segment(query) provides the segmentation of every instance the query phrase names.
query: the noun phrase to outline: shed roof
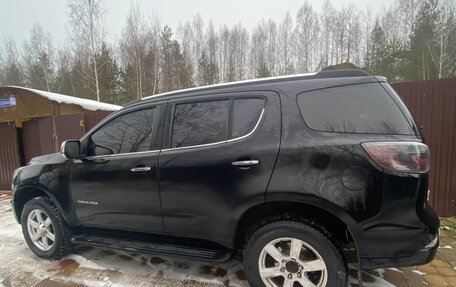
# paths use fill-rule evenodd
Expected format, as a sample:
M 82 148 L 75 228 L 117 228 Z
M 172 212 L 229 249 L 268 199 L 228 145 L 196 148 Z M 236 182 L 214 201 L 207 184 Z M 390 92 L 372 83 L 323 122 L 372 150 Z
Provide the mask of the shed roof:
M 86 99 L 54 93 L 40 90 L 22 87 L 16 86 L 5 86 L 5 88 L 9 88 L 14 89 L 28 91 L 40 96 L 44 97 L 50 100 L 55 102 L 69 104 L 73 104 L 81 106 L 83 109 L 93 111 L 101 110 L 108 111 L 114 111 L 118 110 L 122 108 L 121 106 L 100 102 L 92 100 Z

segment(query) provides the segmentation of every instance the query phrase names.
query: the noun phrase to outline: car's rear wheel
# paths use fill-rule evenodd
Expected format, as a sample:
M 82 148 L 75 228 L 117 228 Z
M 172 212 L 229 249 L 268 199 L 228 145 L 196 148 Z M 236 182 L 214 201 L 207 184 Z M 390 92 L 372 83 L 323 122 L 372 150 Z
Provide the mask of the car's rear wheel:
M 22 230 L 25 239 L 30 249 L 39 257 L 57 259 L 66 253 L 69 249 L 71 245 L 70 239 L 71 237 L 71 233 L 62 218 L 57 209 L 50 199 L 46 197 L 37 197 L 26 203 L 22 212 L 21 219 Z
M 341 251 L 332 237 L 324 228 L 314 223 L 307 223 L 291 221 L 281 221 L 267 224 L 256 231 L 250 238 L 244 252 L 244 265 L 247 276 L 251 285 L 257 287 L 263 286 L 270 287 L 301 287 L 347 286 L 347 266 Z

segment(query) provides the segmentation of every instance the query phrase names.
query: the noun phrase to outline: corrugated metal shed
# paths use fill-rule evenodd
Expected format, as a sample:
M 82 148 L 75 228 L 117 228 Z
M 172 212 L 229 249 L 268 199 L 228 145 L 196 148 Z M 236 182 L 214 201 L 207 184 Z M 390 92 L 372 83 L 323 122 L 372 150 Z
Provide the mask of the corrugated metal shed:
M 121 108 L 120 106 L 43 91 L 20 87 L 6 86 L 8 87 L 0 87 L 0 133 L 2 137 L 0 141 L 0 189 L 9 189 L 13 171 L 21 165 L 26 163 L 34 157 L 59 151 L 60 144 L 63 140 L 80 138 L 86 131 L 85 115 L 88 114 L 90 128 L 111 112 Z

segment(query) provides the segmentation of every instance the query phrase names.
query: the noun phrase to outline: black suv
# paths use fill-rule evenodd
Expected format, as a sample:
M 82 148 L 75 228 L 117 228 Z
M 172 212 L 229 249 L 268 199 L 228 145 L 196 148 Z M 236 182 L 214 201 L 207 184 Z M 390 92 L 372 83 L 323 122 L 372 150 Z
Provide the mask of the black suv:
M 74 245 L 108 247 L 217 261 L 233 257 L 243 261 L 250 285 L 271 287 L 347 286 L 347 264 L 341 245 L 346 242 L 353 242 L 361 269 L 422 264 L 433 259 L 438 246 L 438 218 L 427 204 L 429 153 L 408 110 L 383 77 L 375 77 L 358 70 L 345 70 L 241 82 L 183 90 L 150 97 L 131 103 L 107 117 L 79 140 L 66 141 L 62 146 L 62 152 L 35 158 L 26 166 L 15 171 L 13 178 L 13 203 L 15 216 L 22 225 L 24 237 L 33 253 L 44 258 L 59 258 Z

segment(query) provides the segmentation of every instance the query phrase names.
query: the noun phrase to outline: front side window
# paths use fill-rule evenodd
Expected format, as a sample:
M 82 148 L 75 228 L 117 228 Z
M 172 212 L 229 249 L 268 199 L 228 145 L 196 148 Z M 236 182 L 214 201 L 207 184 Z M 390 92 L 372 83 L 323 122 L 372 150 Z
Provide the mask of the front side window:
M 146 151 L 150 150 L 151 143 L 154 130 L 154 120 L 156 116 L 156 108 L 151 108 L 125 114 L 116 118 L 105 125 L 95 132 L 91 137 L 91 145 L 89 151 L 89 155 L 102 155 L 128 153 Z
M 174 111 L 172 131 L 172 148 L 198 145 L 223 141 L 226 140 L 227 134 L 227 126 L 229 111 L 229 100 L 218 100 L 216 101 L 212 101 L 188 103 L 177 104 Z
M 297 98 L 298 105 L 302 115 L 307 125 L 312 129 L 327 132 L 358 133 L 395 134 L 402 134 L 413 135 L 414 131 L 402 112 L 390 96 L 380 84 L 376 83 L 370 83 L 330 88 L 302 93 Z

